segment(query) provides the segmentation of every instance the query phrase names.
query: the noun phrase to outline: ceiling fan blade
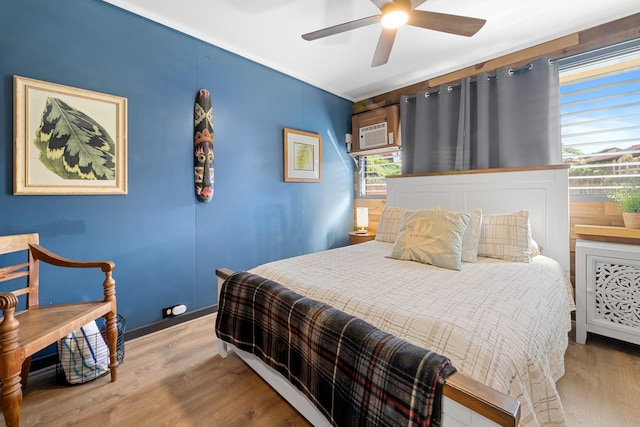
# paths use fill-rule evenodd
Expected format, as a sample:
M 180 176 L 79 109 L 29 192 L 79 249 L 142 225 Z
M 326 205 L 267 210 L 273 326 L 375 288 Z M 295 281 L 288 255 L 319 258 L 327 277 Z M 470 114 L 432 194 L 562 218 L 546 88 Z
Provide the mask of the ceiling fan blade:
M 374 5 L 380 9 L 382 9 L 382 7 L 388 3 L 393 3 L 393 0 L 370 0 Z
M 329 27 L 319 30 L 302 35 L 302 38 L 309 41 L 337 34 L 380 22 L 381 15 L 376 15 L 364 18 L 363 18 Z
M 426 0 L 411 0 L 411 8 L 412 10 L 416 8 L 422 4 L 426 2 Z
M 482 19 L 432 12 L 415 10 L 410 13 L 409 18 L 407 23 L 410 25 L 432 30 L 470 37 L 479 31 L 487 21 Z
M 375 51 L 371 66 L 375 67 L 386 64 L 388 61 L 390 54 L 395 38 L 398 29 L 389 29 L 383 28 Z

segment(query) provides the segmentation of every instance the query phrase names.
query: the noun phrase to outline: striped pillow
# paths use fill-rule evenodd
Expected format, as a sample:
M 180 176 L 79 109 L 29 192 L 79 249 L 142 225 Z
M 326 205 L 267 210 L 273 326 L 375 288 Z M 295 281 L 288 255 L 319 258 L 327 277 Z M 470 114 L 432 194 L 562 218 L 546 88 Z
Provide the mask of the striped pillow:
M 483 256 L 517 262 L 531 262 L 531 240 L 532 242 L 528 210 L 507 214 L 494 214 L 484 215 L 482 219 L 482 227 L 479 245 L 478 246 L 478 256 Z
M 377 241 L 394 243 L 397 236 L 405 213 L 407 209 L 385 205 L 381 213 L 380 219 L 375 239 Z

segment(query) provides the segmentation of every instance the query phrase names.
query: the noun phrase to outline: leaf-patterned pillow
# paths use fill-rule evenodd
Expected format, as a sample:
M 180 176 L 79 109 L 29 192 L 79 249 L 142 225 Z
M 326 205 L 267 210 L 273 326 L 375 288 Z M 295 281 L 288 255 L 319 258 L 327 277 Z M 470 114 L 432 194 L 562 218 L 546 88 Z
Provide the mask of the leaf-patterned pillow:
M 377 241 L 394 243 L 398 235 L 401 224 L 405 214 L 405 213 L 411 209 L 406 208 L 394 207 L 387 205 L 385 205 L 381 213 L 375 240 Z M 442 206 L 438 205 L 436 206 L 422 208 L 428 210 L 443 210 Z
M 413 261 L 451 269 L 460 270 L 461 264 L 462 236 L 470 220 L 470 215 L 463 212 L 419 210 L 406 212 L 398 236 L 394 244 L 390 258 Z
M 463 262 L 477 262 L 478 247 L 482 228 L 482 209 L 470 209 L 462 211 L 470 215 L 470 220 L 464 232 L 462 240 L 461 258 Z M 437 210 L 444 210 L 443 207 Z

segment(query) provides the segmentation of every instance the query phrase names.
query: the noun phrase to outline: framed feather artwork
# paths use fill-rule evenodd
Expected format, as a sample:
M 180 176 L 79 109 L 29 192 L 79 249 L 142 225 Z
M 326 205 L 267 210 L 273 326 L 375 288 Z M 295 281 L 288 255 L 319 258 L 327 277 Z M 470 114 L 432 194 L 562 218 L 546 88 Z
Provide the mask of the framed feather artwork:
M 284 182 L 321 182 L 322 149 L 322 139 L 321 135 L 303 131 L 286 128 L 284 128 Z
M 127 98 L 22 77 L 14 75 L 14 194 L 63 194 L 67 195 L 82 194 L 127 194 Z

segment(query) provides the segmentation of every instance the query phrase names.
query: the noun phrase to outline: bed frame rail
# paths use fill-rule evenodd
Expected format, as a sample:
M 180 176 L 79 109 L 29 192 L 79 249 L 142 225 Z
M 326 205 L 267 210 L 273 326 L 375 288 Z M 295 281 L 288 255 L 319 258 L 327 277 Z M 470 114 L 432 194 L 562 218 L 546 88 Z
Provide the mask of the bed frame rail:
M 448 377 L 443 389 L 443 403 L 442 426 L 483 427 L 517 427 L 520 417 L 520 401 L 457 372 Z M 315 426 L 330 425 L 324 416 L 299 390 L 289 383 L 276 371 L 272 369 L 255 356 L 236 348 L 232 345 L 219 339 L 218 344 L 218 350 L 221 357 L 226 357 L 229 349 L 233 351 L 297 410 Z M 234 272 L 226 267 L 215 270 L 218 278 L 218 296 L 222 283 Z

